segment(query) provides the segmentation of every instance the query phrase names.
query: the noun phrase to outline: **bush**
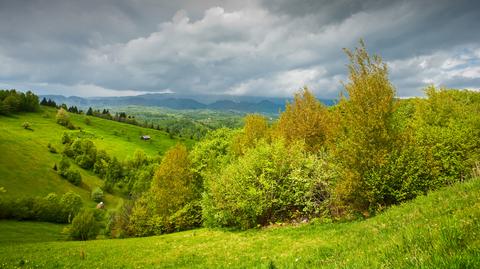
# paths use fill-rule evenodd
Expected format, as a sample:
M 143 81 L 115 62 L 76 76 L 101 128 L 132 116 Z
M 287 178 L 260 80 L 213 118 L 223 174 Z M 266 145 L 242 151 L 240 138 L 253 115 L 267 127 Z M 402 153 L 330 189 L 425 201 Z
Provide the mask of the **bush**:
M 23 128 L 27 130 L 33 130 L 31 128 L 31 124 L 28 122 L 24 122 L 22 125 Z
M 79 195 L 71 192 L 64 194 L 60 199 L 57 194 L 51 193 L 43 198 L 38 197 L 22 198 L 14 200 L 3 198 L 0 199 L 0 219 L 30 220 L 37 221 L 43 221 L 57 223 L 67 223 L 75 216 L 82 205 L 82 201 Z
M 66 223 L 70 223 L 74 216 L 79 212 L 83 205 L 83 202 L 80 196 L 80 195 L 70 191 L 61 196 L 60 203 L 62 207 L 63 211 L 62 210 L 63 219 L 64 219 Z
M 321 213 L 326 205 L 329 197 L 329 185 L 333 177 L 325 161 L 304 151 L 304 145 L 300 143 L 288 146 L 281 140 L 269 144 L 262 142 L 247 152 L 235 162 L 225 167 L 219 175 L 212 175 L 205 180 L 205 191 L 202 202 L 204 222 L 208 226 L 231 226 L 243 228 L 249 228 L 254 227 L 258 224 L 263 225 L 280 221 L 288 221 L 299 217 L 316 215 Z
M 72 221 L 72 225 L 69 229 L 70 236 L 72 239 L 85 241 L 90 239 L 94 239 L 98 235 L 99 229 L 99 225 L 95 219 L 95 215 L 93 211 L 84 209 L 78 213 Z
M 91 193 L 91 199 L 97 203 L 102 201 L 104 197 L 104 194 L 101 188 L 97 187 L 93 189 Z
M 60 108 L 57 113 L 56 116 L 56 122 L 61 125 L 66 127 L 68 126 L 70 122 L 70 118 L 67 112 L 64 108 Z
M 47 147 L 48 147 L 49 152 L 53 153 L 57 153 L 57 151 L 55 147 L 50 144 L 52 143 L 48 143 Z
M 65 173 L 64 176 L 69 182 L 77 186 L 81 185 L 82 179 L 81 175 L 79 171 L 73 168 L 68 168 Z
M 61 176 L 65 176 L 66 172 L 71 165 L 68 159 L 64 156 L 62 156 L 62 158 L 60 162 L 59 163 L 58 168 L 58 172 Z

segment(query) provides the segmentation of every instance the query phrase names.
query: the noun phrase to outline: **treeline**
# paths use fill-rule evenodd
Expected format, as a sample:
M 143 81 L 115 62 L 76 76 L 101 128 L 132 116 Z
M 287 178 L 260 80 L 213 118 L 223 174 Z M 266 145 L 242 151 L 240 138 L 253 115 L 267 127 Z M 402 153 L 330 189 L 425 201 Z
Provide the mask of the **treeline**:
M 56 193 L 51 193 L 44 197 L 36 197 L 12 199 L 6 199 L 0 196 L 0 219 L 13 219 L 20 220 L 41 221 L 57 223 L 70 223 L 81 209 L 83 205 L 83 201 L 79 195 L 73 192 L 68 192 L 59 197 Z
M 23 112 L 34 112 L 39 110 L 39 101 L 38 97 L 30 91 L 28 91 L 25 93 L 17 91 L 13 89 L 11 90 L 0 90 L 0 114 L 7 115 L 12 113 Z
M 480 92 L 438 89 L 431 87 L 426 89 L 427 98 L 402 100 L 395 97 L 395 90 L 388 78 L 387 67 L 378 56 L 369 57 L 363 46 L 347 53 L 350 59 L 349 80 L 345 85 L 345 94 L 336 106 L 327 109 L 305 88 L 296 94 L 294 100 L 271 126 L 262 115 L 250 115 L 245 118 L 245 124 L 242 130 L 220 129 L 212 132 L 189 152 L 184 146 L 178 145 L 167 152 L 155 173 L 149 189 L 131 204 L 127 205 L 112 224 L 129 235 L 142 236 L 177 231 L 200 226 L 249 228 L 272 223 L 308 221 L 313 218 L 328 221 L 370 216 L 392 205 L 403 202 L 443 186 L 472 177 L 472 169 L 480 157 Z

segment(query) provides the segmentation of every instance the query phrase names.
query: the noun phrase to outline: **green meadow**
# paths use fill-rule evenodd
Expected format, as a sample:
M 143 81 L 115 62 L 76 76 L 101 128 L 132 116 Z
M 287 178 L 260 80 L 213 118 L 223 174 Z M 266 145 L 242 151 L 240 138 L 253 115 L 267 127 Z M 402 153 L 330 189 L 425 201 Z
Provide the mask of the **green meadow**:
M 98 240 L 82 242 L 55 242 L 60 238 L 54 235 L 54 231 L 60 231 L 61 225 L 38 223 L 24 223 L 16 229 L 9 228 L 15 223 L 7 220 L 0 222 L 0 267 L 53 268 L 480 268 L 480 179 L 475 179 L 468 182 L 456 184 L 417 198 L 401 205 L 392 207 L 383 213 L 366 220 L 342 223 L 323 223 L 319 221 L 297 226 L 283 226 L 279 224 L 264 228 L 244 231 L 217 229 L 200 229 L 153 237 L 110 240 Z M 31 242 L 30 236 L 40 238 L 44 237 L 46 242 Z M 17 234 L 21 234 L 16 244 L 12 243 L 12 238 Z M 45 234 L 45 230 L 50 231 L 52 235 Z
M 90 201 L 90 190 L 97 186 L 101 186 L 103 182 L 93 172 L 84 170 L 77 167 L 82 176 L 82 185 L 77 187 L 62 178 L 53 168 L 54 164 L 60 162 L 62 149 L 61 138 L 64 132 L 79 134 L 92 140 L 99 149 L 104 149 L 109 154 L 123 160 L 132 156 L 137 149 L 141 149 L 148 155 L 153 156 L 162 155 L 165 151 L 179 142 L 184 143 L 188 146 L 193 145 L 190 140 L 171 138 L 164 132 L 89 116 L 90 123 L 86 124 L 86 116 L 70 113 L 70 118 L 75 127 L 80 127 L 82 131 L 76 130 L 70 130 L 56 123 L 55 116 L 56 110 L 52 108 L 42 107 L 42 112 L 36 113 L 21 113 L 8 116 L 0 116 L 0 181 L 0 185 L 7 191 L 1 195 L 14 198 L 21 197 L 43 196 L 53 192 L 61 194 L 71 190 L 81 195 L 84 201 Z M 106 195 L 106 203 L 118 203 L 119 199 L 111 195 Z M 140 135 L 149 135 L 152 139 L 147 142 L 140 139 Z M 32 130 L 27 130 L 22 127 L 23 122 L 29 122 Z M 60 153 L 50 153 L 48 147 L 49 143 Z

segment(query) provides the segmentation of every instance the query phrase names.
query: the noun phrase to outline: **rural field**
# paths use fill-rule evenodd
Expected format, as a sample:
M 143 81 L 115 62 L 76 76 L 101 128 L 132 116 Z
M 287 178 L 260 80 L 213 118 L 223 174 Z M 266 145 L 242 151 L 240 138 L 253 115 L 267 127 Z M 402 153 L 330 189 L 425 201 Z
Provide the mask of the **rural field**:
M 64 226 L 41 223 L 1 221 L 0 226 L 2 233 L 0 240 L 0 267 L 49 268 L 253 268 L 479 268 L 480 261 L 480 179 L 462 183 L 458 183 L 401 205 L 393 207 L 383 213 L 369 219 L 346 223 L 316 223 L 300 225 L 274 225 L 266 228 L 243 231 L 216 229 L 199 229 L 154 237 L 80 242 L 64 242 L 59 234 Z

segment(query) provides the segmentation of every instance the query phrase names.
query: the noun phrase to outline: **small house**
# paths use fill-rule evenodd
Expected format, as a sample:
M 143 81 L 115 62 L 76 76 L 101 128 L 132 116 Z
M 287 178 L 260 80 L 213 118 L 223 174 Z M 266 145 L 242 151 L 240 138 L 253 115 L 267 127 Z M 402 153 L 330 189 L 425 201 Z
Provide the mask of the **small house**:
M 147 135 L 145 135 L 141 136 L 141 139 L 144 140 L 150 140 L 151 138 L 151 137 Z

